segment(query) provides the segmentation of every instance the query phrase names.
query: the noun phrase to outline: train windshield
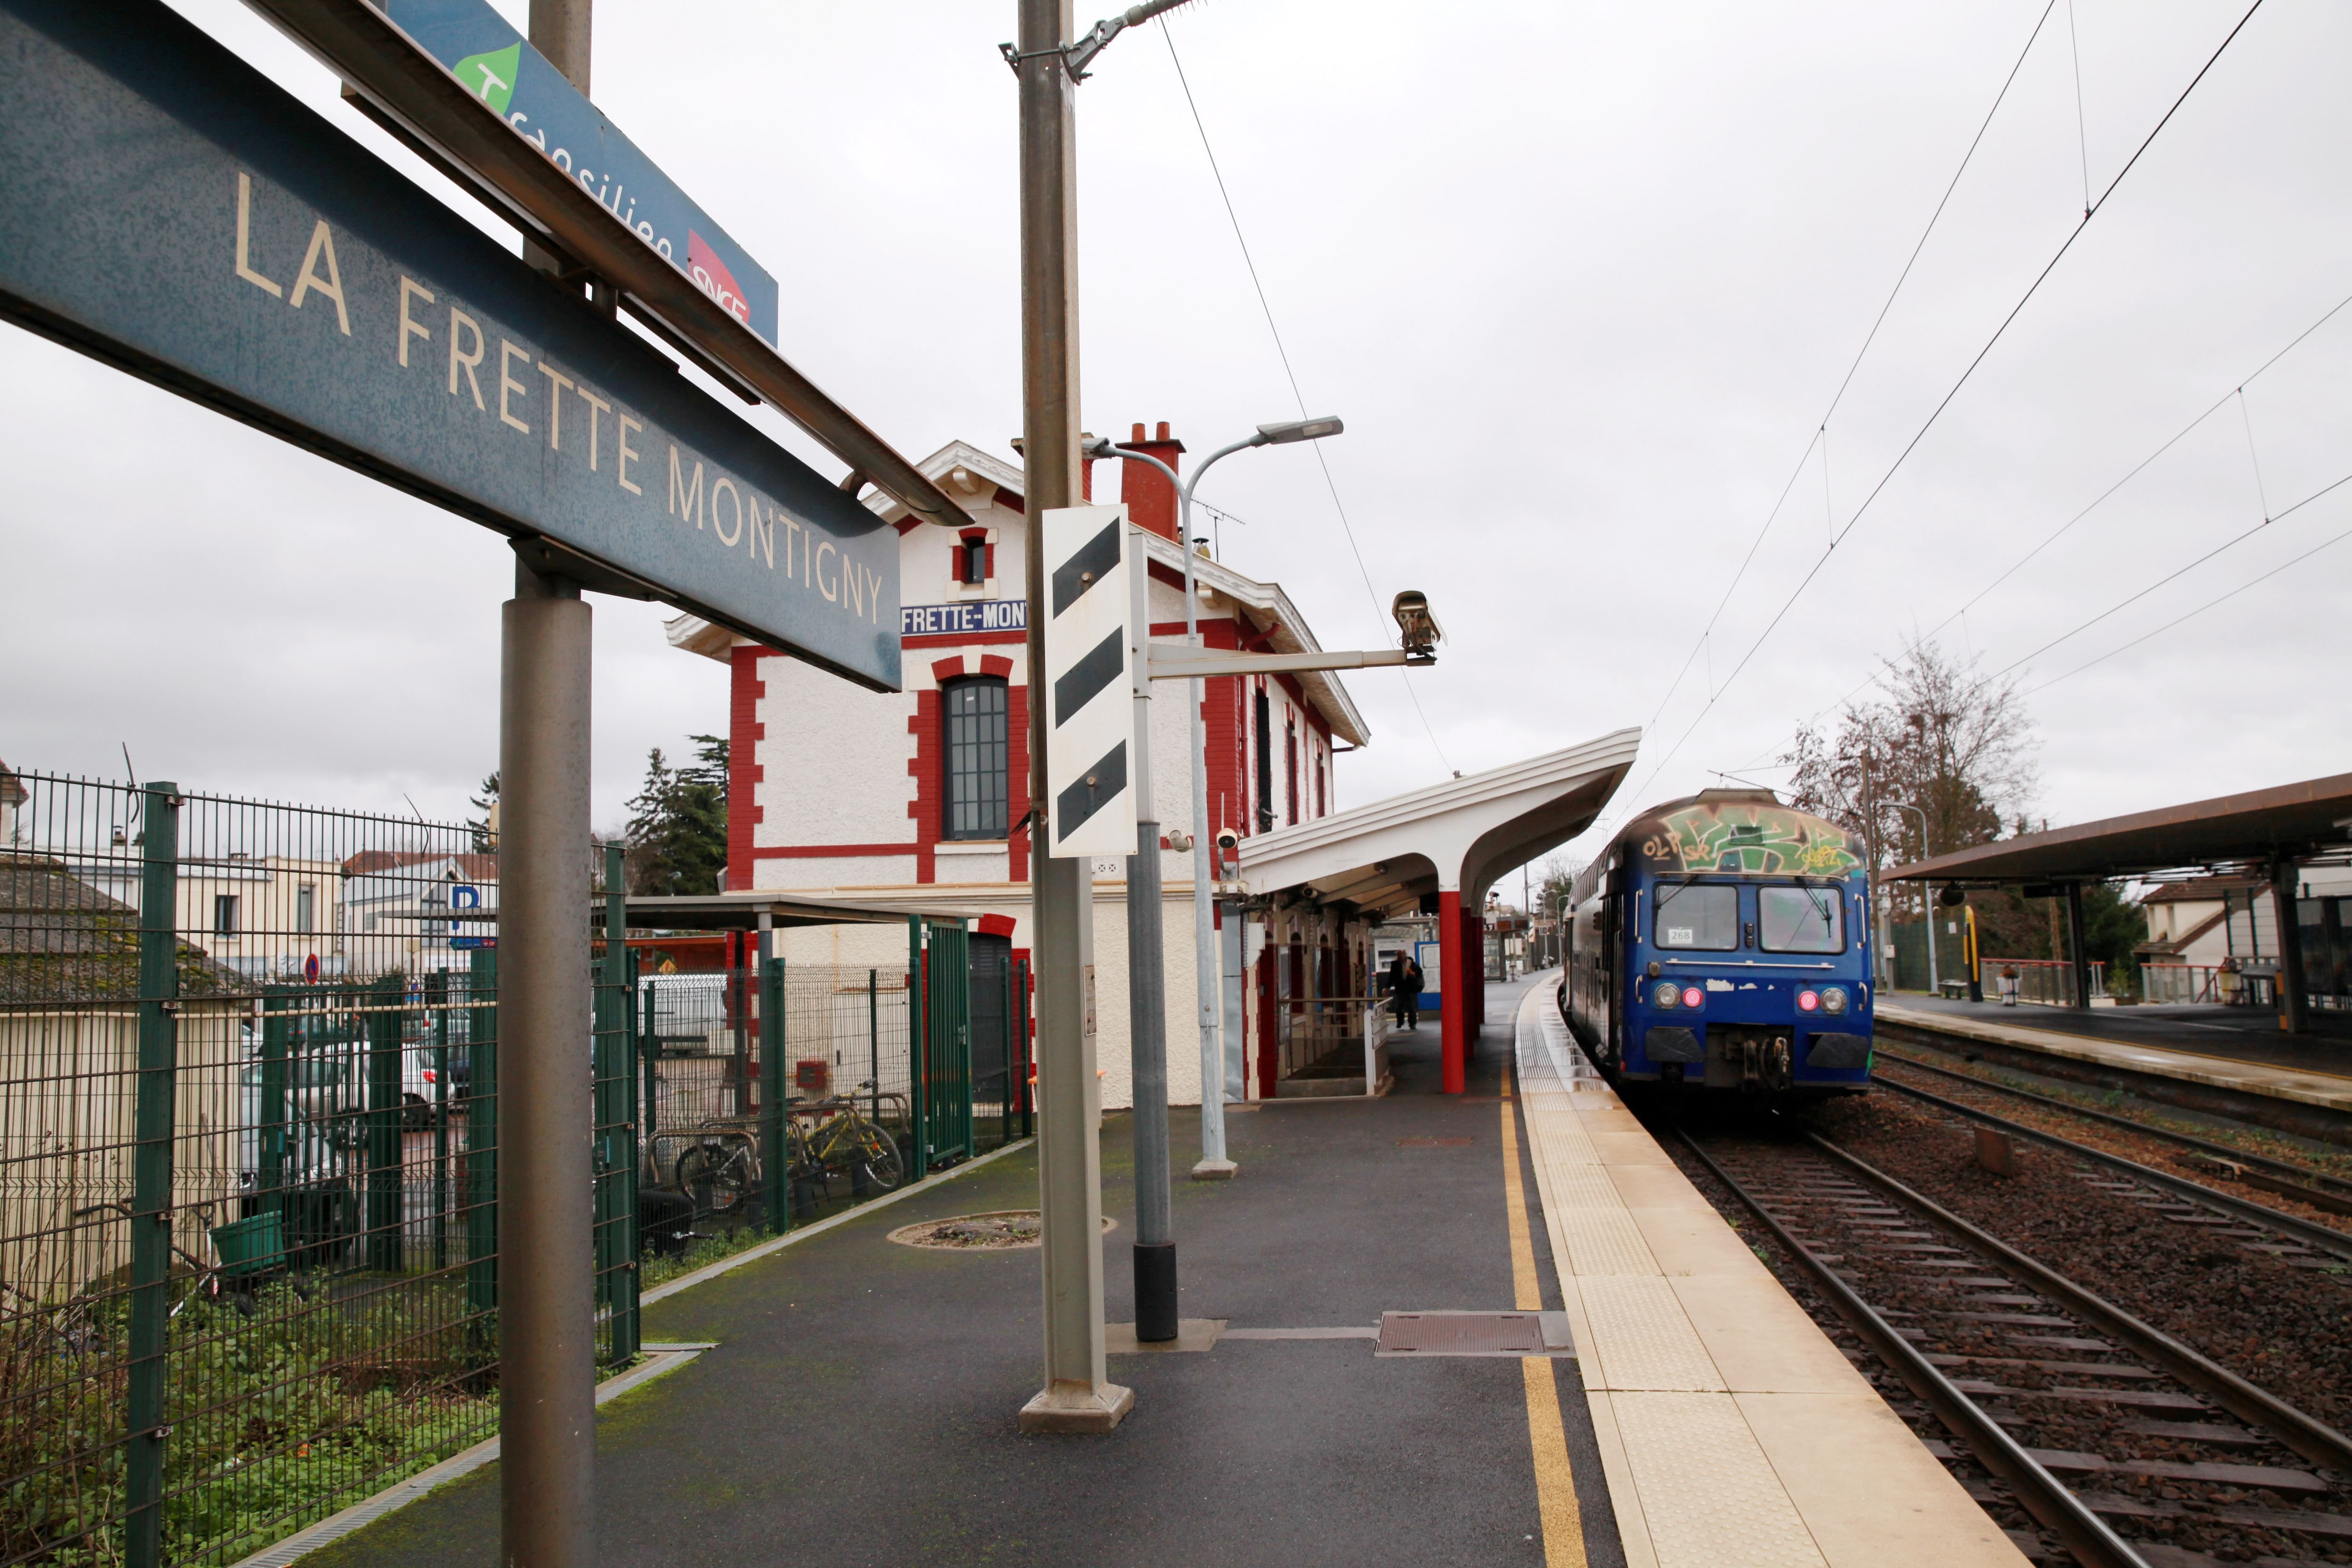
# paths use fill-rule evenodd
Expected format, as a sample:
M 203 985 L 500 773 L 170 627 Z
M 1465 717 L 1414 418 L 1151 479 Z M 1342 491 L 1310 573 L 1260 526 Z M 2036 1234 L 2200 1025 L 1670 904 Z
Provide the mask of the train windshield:
M 1738 892 L 1736 885 L 1714 883 L 1662 884 L 1658 887 L 1654 942 L 1661 948 L 1729 952 L 1739 946 Z
M 1838 889 L 1801 886 L 1765 886 L 1758 889 L 1759 942 L 1763 950 L 1784 952 L 1831 953 L 1844 951 L 1841 902 Z

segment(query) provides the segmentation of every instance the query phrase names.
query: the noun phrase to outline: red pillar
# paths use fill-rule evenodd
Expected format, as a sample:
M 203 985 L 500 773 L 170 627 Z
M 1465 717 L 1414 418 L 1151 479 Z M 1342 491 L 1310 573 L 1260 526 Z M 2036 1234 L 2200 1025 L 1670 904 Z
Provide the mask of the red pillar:
M 1458 891 L 1440 891 L 1438 925 L 1440 950 L 1442 1090 L 1449 1094 L 1464 1093 L 1466 1084 L 1465 1018 L 1470 993 L 1468 960 L 1464 952 L 1466 925 Z

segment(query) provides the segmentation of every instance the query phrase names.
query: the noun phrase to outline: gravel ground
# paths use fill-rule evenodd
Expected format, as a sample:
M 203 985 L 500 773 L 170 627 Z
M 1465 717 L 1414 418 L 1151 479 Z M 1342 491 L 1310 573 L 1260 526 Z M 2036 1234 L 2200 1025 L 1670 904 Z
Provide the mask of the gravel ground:
M 2342 1428 L 2352 1419 L 2352 1268 L 2297 1267 L 2232 1243 L 2216 1243 L 2139 1204 L 2085 1184 L 2077 1173 L 2085 1168 L 2057 1151 L 2020 1144 L 2020 1174 L 2000 1177 L 1975 1165 L 1971 1130 L 1933 1110 L 1876 1097 L 1824 1107 L 1810 1119 L 1814 1129 L 1894 1176 L 2268 1390 Z

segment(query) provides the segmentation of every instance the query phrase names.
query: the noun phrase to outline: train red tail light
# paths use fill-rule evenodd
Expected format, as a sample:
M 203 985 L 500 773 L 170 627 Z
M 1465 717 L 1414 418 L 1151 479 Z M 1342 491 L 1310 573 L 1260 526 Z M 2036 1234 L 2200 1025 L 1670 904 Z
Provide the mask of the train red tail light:
M 1821 1005 L 1821 998 L 1818 993 L 1811 989 L 1801 990 L 1797 997 L 1797 1005 L 1801 1011 L 1810 1013 L 1817 1011 Z
M 1685 987 L 1681 993 L 1681 1004 L 1684 1008 L 1695 1009 L 1703 1005 L 1704 994 L 1698 987 Z

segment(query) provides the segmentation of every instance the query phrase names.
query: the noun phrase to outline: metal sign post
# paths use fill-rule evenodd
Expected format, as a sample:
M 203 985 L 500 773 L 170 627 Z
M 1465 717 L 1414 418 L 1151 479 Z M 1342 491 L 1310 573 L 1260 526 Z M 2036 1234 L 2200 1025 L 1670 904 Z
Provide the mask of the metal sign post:
M 1114 1428 L 1133 1405 L 1133 1393 L 1107 1380 L 1104 1340 L 1097 1085 L 1095 1071 L 1090 860 L 1038 853 L 1031 860 L 1037 969 L 1037 1077 L 1045 1384 L 1018 1414 L 1024 1433 L 1099 1433 Z M 1075 247 L 1076 233 L 1075 85 L 1063 57 L 1072 31 L 1070 0 L 1020 0 L 1018 41 L 1025 503 L 1036 518 L 1081 500 Z M 1047 686 L 1044 626 L 1048 594 L 1045 530 L 1026 531 L 1028 689 L 1041 695 Z M 1029 704 L 1032 811 L 1046 805 L 1051 731 L 1045 701 Z M 1033 840 L 1045 847 L 1040 816 L 1033 816 Z

